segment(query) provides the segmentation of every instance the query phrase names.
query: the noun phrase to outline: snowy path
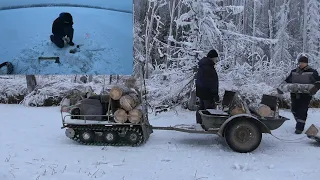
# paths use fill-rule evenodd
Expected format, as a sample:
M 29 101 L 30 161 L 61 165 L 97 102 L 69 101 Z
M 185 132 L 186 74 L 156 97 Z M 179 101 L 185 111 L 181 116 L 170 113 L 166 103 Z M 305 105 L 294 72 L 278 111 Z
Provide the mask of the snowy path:
M 2 131 L 0 131 L 0 180 L 31 180 L 35 179 L 42 180 L 61 180 L 70 179 L 85 180 L 89 179 L 128 180 L 154 179 L 183 180 L 216 180 L 220 179 L 273 180 L 277 179 L 282 180 L 307 179 L 314 180 L 319 179 L 320 169 L 317 165 L 320 159 L 320 147 L 307 138 L 298 143 L 284 143 L 268 135 L 264 135 L 261 145 L 255 152 L 247 154 L 241 154 L 231 151 L 222 139 L 216 136 L 201 135 L 164 131 L 155 131 L 146 144 L 140 147 L 113 147 L 87 146 L 79 145 L 68 139 L 60 128 L 61 124 L 58 108 L 28 108 L 17 105 L 0 105 Z M 150 116 L 152 125 L 170 125 L 184 123 L 193 123 L 194 112 L 178 111 L 179 117 L 173 112 L 164 113 L 157 116 Z M 289 121 L 273 133 L 286 139 L 294 139 L 305 136 L 293 134 L 294 121 Z M 309 110 L 310 118 L 307 123 L 308 128 L 312 122 L 319 125 L 320 112 Z M 284 116 L 293 117 L 286 112 L 282 112 Z
M 0 39 L 4 42 L 0 44 L 0 54 L 5 55 L 0 58 L 0 63 L 7 61 L 12 62 L 15 68 L 14 74 L 120 74 L 127 75 L 132 73 L 133 59 L 133 34 L 132 30 L 133 26 L 132 17 L 132 13 L 127 13 L 87 8 L 65 7 L 47 7 L 43 8 L 34 8 L 7 10 L 0 11 L 0 24 L 5 24 L 0 31 Z M 81 51 L 75 54 L 69 54 L 70 47 L 60 49 L 56 48 L 51 42 L 49 38 L 51 31 L 52 21 L 62 12 L 70 12 L 74 18 L 74 30 L 75 28 L 74 41 L 77 44 L 84 44 L 81 48 Z M 38 56 L 59 56 L 61 64 L 57 64 L 52 61 L 41 61 L 39 65 Z

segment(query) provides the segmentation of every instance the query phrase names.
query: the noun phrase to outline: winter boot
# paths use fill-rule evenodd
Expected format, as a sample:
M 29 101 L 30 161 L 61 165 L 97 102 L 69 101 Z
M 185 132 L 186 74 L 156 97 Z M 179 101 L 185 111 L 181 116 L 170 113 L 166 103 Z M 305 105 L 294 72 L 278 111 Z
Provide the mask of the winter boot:
M 303 131 L 296 129 L 295 132 L 295 134 L 302 134 Z
M 74 46 L 75 44 L 71 41 L 67 43 L 71 46 Z

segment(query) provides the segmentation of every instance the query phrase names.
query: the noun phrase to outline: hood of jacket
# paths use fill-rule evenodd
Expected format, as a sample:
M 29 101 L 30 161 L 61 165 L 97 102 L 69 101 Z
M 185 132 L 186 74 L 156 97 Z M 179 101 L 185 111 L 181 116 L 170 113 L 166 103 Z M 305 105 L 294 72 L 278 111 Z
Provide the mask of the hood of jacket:
M 211 58 L 205 57 L 201 59 L 198 63 L 198 65 L 199 67 L 204 66 L 213 66 L 216 64 L 214 62 Z

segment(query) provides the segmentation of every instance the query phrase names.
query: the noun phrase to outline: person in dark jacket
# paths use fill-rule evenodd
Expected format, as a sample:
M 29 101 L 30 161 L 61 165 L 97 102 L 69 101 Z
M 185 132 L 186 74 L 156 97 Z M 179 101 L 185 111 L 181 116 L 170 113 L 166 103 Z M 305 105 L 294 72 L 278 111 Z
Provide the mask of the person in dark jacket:
M 69 45 L 74 46 L 73 39 L 74 30 L 73 27 L 73 18 L 71 14 L 66 12 L 62 12 L 64 13 L 60 13 L 59 17 L 55 19 L 52 25 L 52 34 L 54 35 L 50 35 L 50 39 L 57 47 L 62 48 L 63 48 L 65 44 L 64 39 L 66 36 L 68 39 L 68 41 L 67 41 Z
M 304 131 L 306 120 L 308 115 L 308 111 L 310 100 L 311 102 L 312 97 L 310 94 L 302 93 L 292 93 L 290 94 L 291 98 L 291 110 L 296 121 L 296 128 L 295 132 L 296 134 L 300 134 Z M 289 75 L 285 80 L 286 83 L 310 84 L 314 84 L 315 82 L 320 80 L 319 74 L 318 73 L 315 69 L 311 68 L 308 64 L 309 58 L 305 55 L 301 55 L 298 59 L 299 66 L 295 69 L 292 70 Z
M 218 76 L 215 67 L 216 62 L 217 64 L 218 58 L 218 54 L 216 50 L 211 50 L 207 55 L 207 56 L 201 59 L 198 63 L 198 71 L 196 77 L 196 95 L 200 100 L 200 104 L 198 110 L 212 109 L 216 108 L 216 104 L 219 100 L 219 93 L 218 95 L 219 85 Z M 201 124 L 202 122 L 200 114 L 199 114 L 197 110 L 196 119 L 197 123 Z

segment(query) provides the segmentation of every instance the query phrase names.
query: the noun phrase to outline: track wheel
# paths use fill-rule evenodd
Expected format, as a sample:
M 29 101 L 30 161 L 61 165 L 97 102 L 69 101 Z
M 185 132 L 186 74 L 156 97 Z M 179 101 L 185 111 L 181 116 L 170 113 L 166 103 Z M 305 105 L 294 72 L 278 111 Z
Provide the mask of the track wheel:
M 69 138 L 73 138 L 75 136 L 75 132 L 74 129 L 70 128 L 67 128 L 65 132 L 65 135 Z
M 115 131 L 105 131 L 103 134 L 103 138 L 106 143 L 115 143 L 119 140 L 119 136 L 117 132 Z
M 253 122 L 249 120 L 237 120 L 233 122 L 227 127 L 227 128 L 225 132 L 225 138 L 227 143 L 231 149 L 237 152 L 244 153 L 250 152 L 253 151 L 260 145 L 262 137 L 262 133 L 258 125 Z
M 80 137 L 79 138 L 82 142 L 87 143 L 92 143 L 94 141 L 95 137 L 95 133 L 93 131 L 85 130 L 83 132 L 82 130 L 79 134 Z
M 141 137 L 140 138 L 140 134 L 139 131 L 129 130 L 128 130 L 125 137 L 129 144 L 134 145 L 138 143 Z

